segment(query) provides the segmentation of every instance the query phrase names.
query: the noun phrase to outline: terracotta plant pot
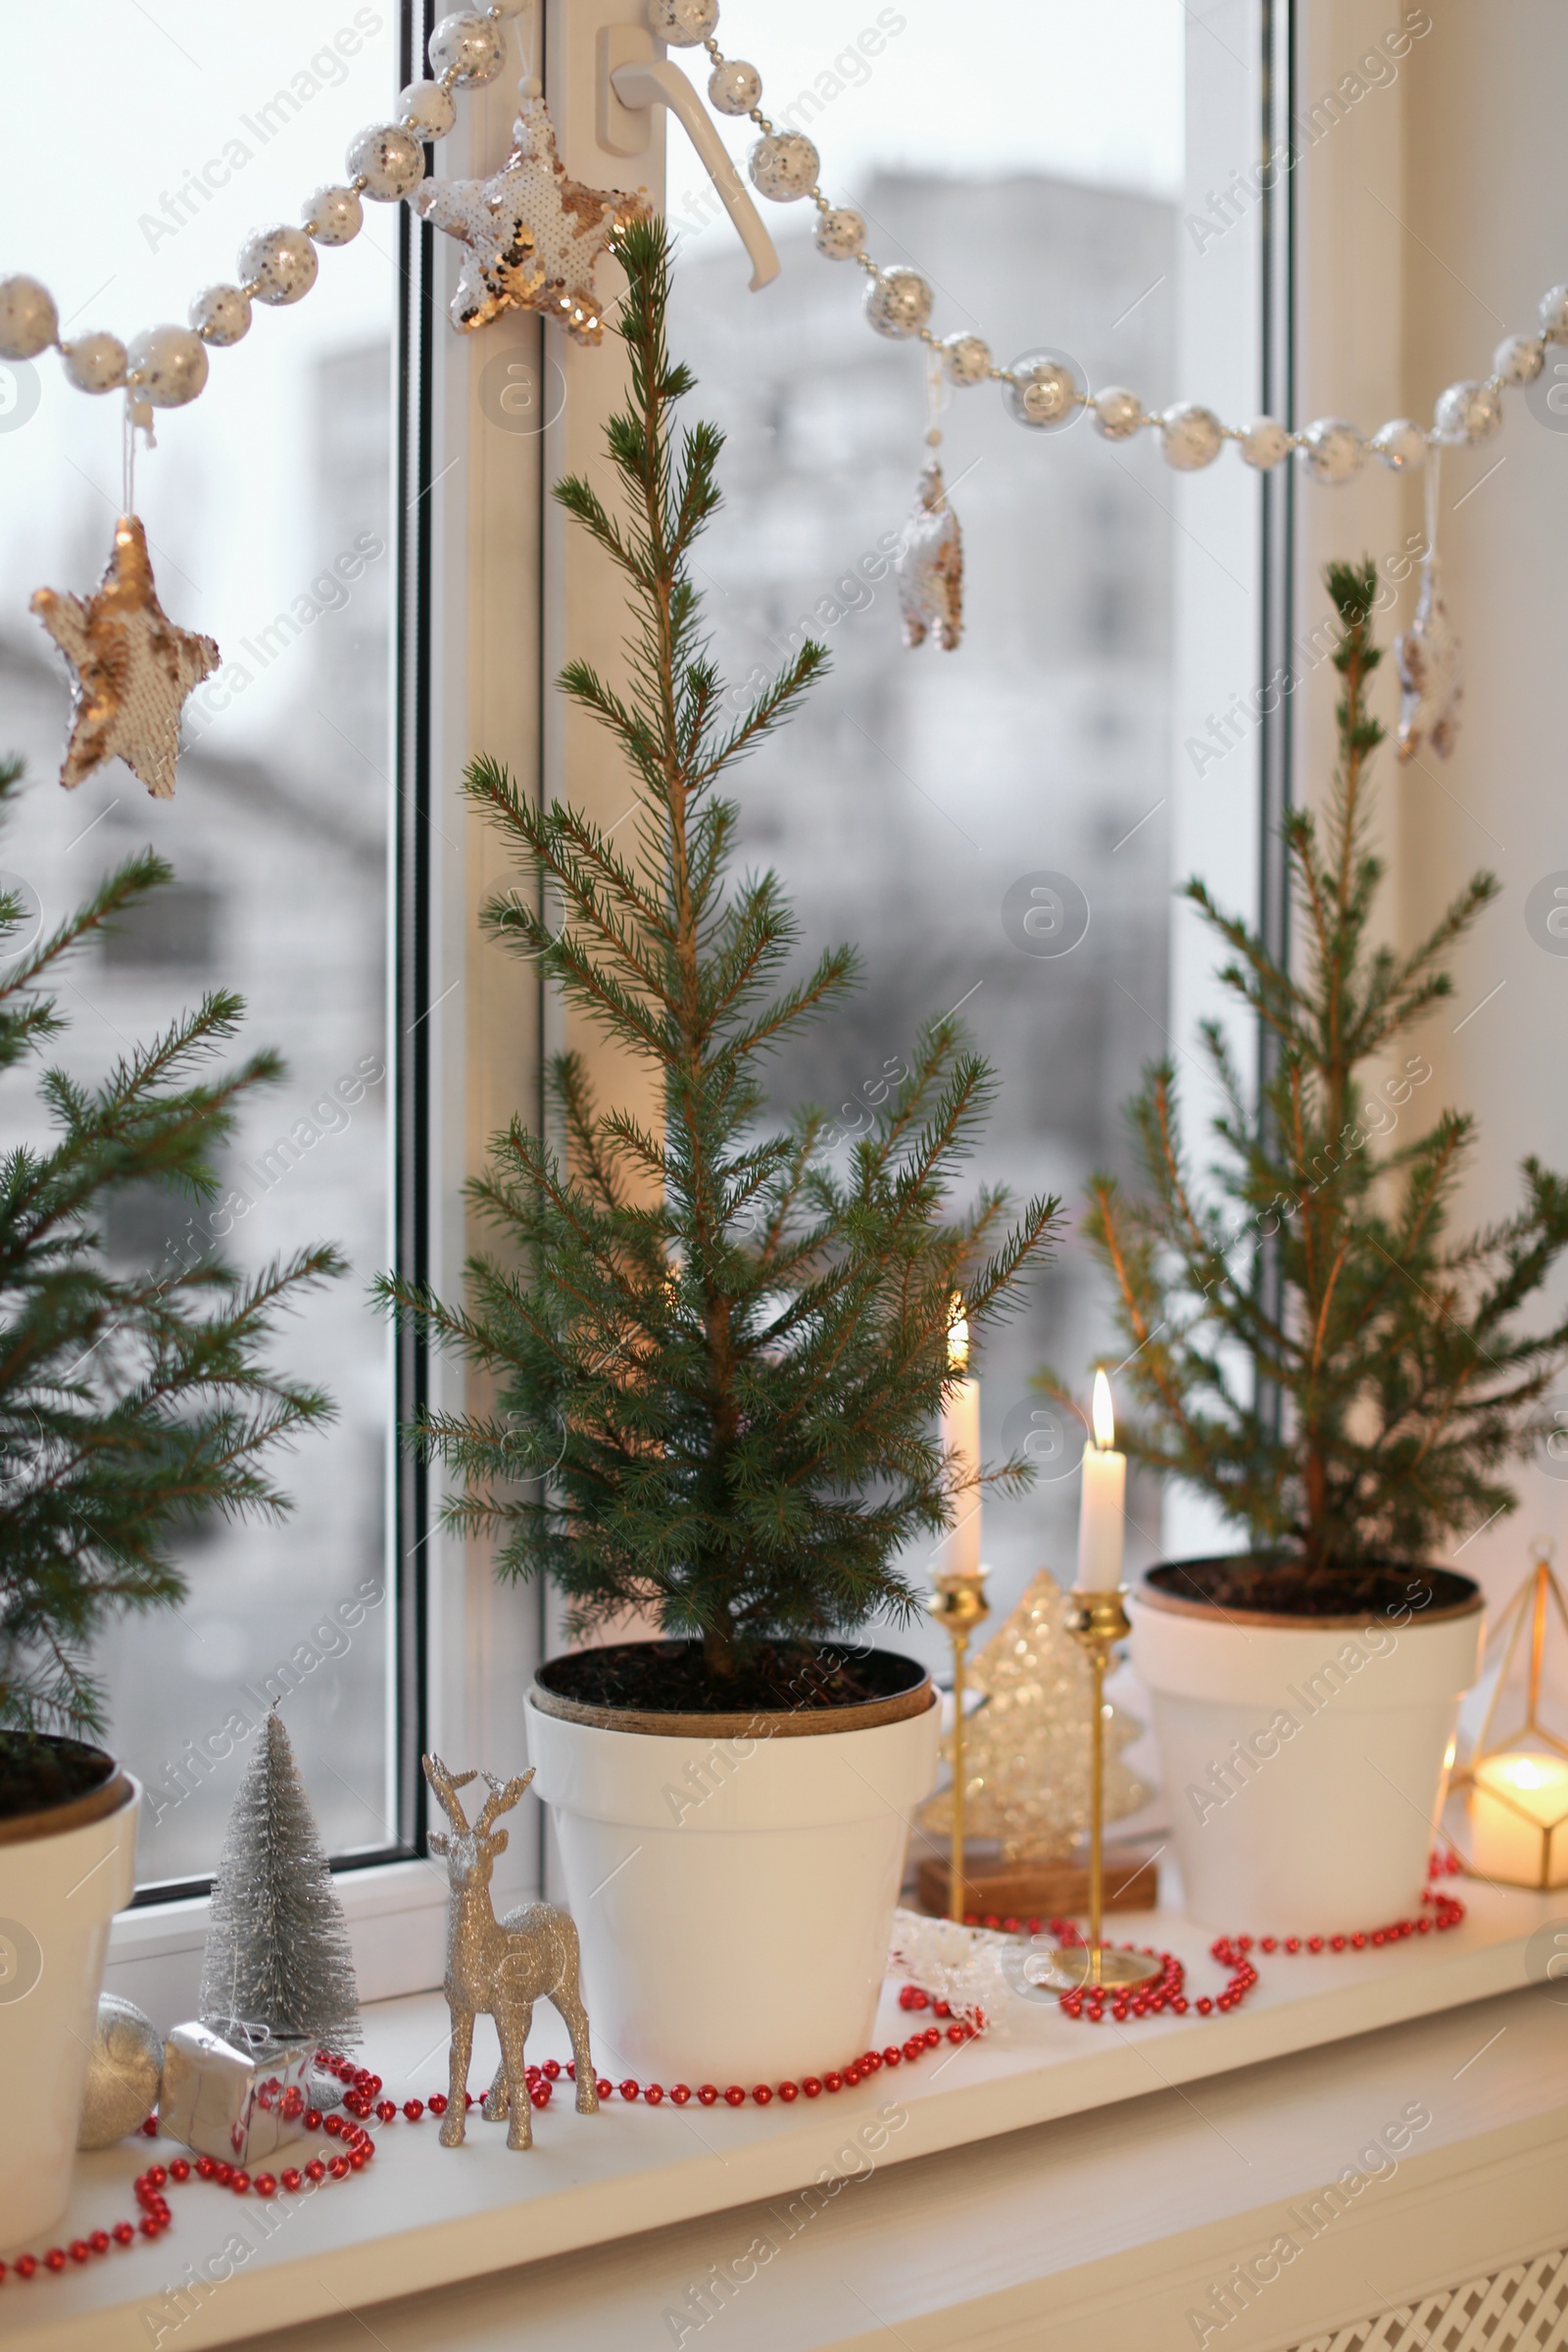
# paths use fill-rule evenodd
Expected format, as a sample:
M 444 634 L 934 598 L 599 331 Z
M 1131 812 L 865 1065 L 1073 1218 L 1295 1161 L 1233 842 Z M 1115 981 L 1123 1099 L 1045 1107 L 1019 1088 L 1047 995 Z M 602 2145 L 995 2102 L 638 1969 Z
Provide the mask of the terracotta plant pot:
M 609 2076 L 749 2087 L 843 2066 L 866 2049 L 882 1982 L 911 1812 L 935 1784 L 939 1746 L 938 1695 L 921 1667 L 875 1652 L 900 1689 L 867 1705 L 727 1715 L 662 1715 L 579 1704 L 547 1687 L 563 1660 L 542 1668 L 528 1702 L 528 1751 L 557 1831 L 569 1906 L 578 1929 L 596 2064 Z
M 1479 1675 L 1484 1607 L 1478 1587 L 1450 1571 L 1405 1571 L 1405 1598 L 1381 1609 L 1315 1617 L 1228 1608 L 1193 1596 L 1190 1573 L 1180 1562 L 1151 1570 L 1129 1598 L 1132 1665 L 1151 1694 L 1187 1910 L 1196 1919 L 1224 1932 L 1331 1933 L 1369 1929 L 1417 1911 L 1446 1782 L 1460 1699 Z
M 35 1810 L 0 1815 L 0 2243 L 8 2253 L 45 2234 L 63 2214 L 69 2199 L 88 2054 L 93 2041 L 110 1922 L 132 1894 L 139 1788 L 109 1756 L 69 1739 L 44 1740 L 75 1784 L 74 1792 Z

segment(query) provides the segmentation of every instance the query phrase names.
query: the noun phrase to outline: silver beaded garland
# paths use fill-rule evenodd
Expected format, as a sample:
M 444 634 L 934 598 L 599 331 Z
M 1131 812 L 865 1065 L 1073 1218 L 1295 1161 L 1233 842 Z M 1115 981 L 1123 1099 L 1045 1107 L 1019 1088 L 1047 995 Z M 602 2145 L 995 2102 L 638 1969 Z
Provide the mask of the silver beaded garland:
M 1167 464 L 1177 470 L 1198 470 L 1211 464 L 1218 455 L 1225 436 L 1222 422 L 1213 412 L 1198 404 L 1180 403 L 1162 412 L 1157 420 L 1160 432 L 1162 454 Z
M 398 105 L 399 123 L 424 142 L 436 142 L 448 135 L 456 124 L 456 107 L 451 95 L 437 80 L 421 79 L 406 86 L 400 94 Z
M 762 82 L 759 71 L 747 61 L 724 59 L 714 69 L 708 82 L 708 97 L 716 112 L 728 117 L 748 117 L 761 104 Z
M 1354 427 L 1344 419 L 1324 418 L 1312 422 L 1301 435 L 1300 457 L 1305 467 L 1314 480 L 1330 486 L 1342 484 L 1358 474 L 1365 461 L 1366 447 Z
M 315 283 L 319 266 L 316 248 L 304 229 L 281 225 L 254 233 L 242 247 L 237 261 L 240 274 L 254 298 L 273 307 L 287 306 L 303 298 Z
M 412 193 L 425 178 L 423 148 L 417 135 L 396 123 L 366 126 L 350 143 L 345 160 L 348 172 L 374 202 L 393 202 Z
M 697 47 L 712 36 L 719 20 L 718 0 L 648 0 L 647 20 L 656 37 L 674 47 Z
M 1140 396 L 1125 387 L 1107 386 L 1095 396 L 1092 403 L 1092 416 L 1095 429 L 1102 437 L 1112 441 L 1124 440 L 1136 434 L 1144 422 L 1143 405 Z
M 946 336 L 940 346 L 944 371 L 950 381 L 961 387 L 970 387 L 986 379 L 993 364 L 990 348 L 978 335 L 960 332 Z
M 1085 396 L 1085 387 L 1074 363 L 1064 355 L 1053 352 L 1023 354 L 1010 365 L 1005 392 L 1006 404 L 1015 420 L 1034 430 L 1059 430 L 1075 420 Z
M 58 337 L 58 316 L 53 298 L 39 281 L 22 274 L 0 279 L 0 357 L 16 360 L 29 360 L 53 344 Z
M 162 324 L 143 331 L 127 346 L 127 384 L 137 396 L 155 408 L 177 408 L 198 397 L 208 380 L 209 361 L 203 342 L 195 332 L 171 324 Z
M 1560 284 L 1553 287 L 1540 300 L 1538 313 L 1543 335 L 1547 342 L 1568 342 L 1568 284 Z
M 1490 439 L 1499 428 L 1503 418 L 1500 392 L 1491 381 L 1463 380 L 1446 388 L 1436 403 L 1435 428 L 1439 438 L 1450 446 L 1471 444 Z
M 61 346 L 62 359 L 68 378 L 78 389 L 91 394 L 100 394 L 123 385 L 126 371 L 126 355 L 124 345 L 114 335 L 101 331 L 90 331 Z
M 1505 338 L 1497 345 L 1493 356 L 1493 374 L 1506 385 L 1523 386 L 1535 380 L 1542 372 L 1544 355 L 1544 343 L 1540 336 L 1514 335 Z
M 878 274 L 865 287 L 864 305 L 867 320 L 877 332 L 892 339 L 906 339 L 917 335 L 928 322 L 933 304 L 933 292 L 928 282 L 916 270 L 900 265 Z
M 1398 417 L 1388 421 L 1373 435 L 1369 447 L 1381 464 L 1394 472 L 1409 470 L 1424 465 L 1427 453 L 1426 437 L 1421 428 L 1410 418 Z
M 248 331 L 252 318 L 251 299 L 242 287 L 221 284 L 204 289 L 192 300 L 188 315 L 191 328 L 208 344 L 224 347 L 237 343 Z
M 436 76 L 450 75 L 456 84 L 476 85 L 488 82 L 500 73 L 505 57 L 504 39 L 497 24 L 482 14 L 456 11 L 439 22 L 431 33 L 426 54 Z
M 867 231 L 865 220 L 858 211 L 848 207 L 837 207 L 819 213 L 814 233 L 814 240 L 818 251 L 827 258 L 835 261 L 853 259 L 863 250 Z
M 364 220 L 363 205 L 355 188 L 335 185 L 317 189 L 303 210 L 303 224 L 308 235 L 318 245 L 335 247 L 345 244 L 359 234 Z
M 814 144 L 800 131 L 770 131 L 754 144 L 748 162 L 749 176 L 760 193 L 777 203 L 793 202 L 808 195 L 816 184 L 821 162 Z
M 1288 429 L 1269 416 L 1258 416 L 1242 433 L 1239 440 L 1240 455 L 1248 465 L 1260 471 L 1271 469 L 1286 458 L 1293 443 Z

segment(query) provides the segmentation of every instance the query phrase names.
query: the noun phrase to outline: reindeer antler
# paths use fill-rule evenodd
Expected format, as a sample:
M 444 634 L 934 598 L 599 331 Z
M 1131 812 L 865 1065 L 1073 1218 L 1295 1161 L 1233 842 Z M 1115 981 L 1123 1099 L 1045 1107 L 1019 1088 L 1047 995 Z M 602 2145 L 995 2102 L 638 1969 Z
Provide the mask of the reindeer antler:
M 503 1784 L 497 1777 L 486 1772 L 483 1776 L 491 1792 L 485 1803 L 475 1829 L 475 1837 L 484 1837 L 498 1817 L 515 1805 L 533 1778 L 535 1768 L 530 1768 L 525 1775 Z
M 468 1836 L 468 1826 L 456 1791 L 474 1781 L 479 1775 L 473 1770 L 454 1776 L 436 1755 L 430 1754 L 422 1757 L 422 1766 L 427 1782 L 460 1836 Z

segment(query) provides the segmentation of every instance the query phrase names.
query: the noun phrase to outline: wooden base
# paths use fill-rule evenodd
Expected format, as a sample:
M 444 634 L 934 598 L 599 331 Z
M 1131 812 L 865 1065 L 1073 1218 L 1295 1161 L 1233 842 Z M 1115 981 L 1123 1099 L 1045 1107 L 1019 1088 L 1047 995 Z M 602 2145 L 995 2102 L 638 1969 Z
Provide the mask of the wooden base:
M 985 1918 L 1016 1919 L 1086 1916 L 1089 1899 L 1088 1866 L 1072 1863 L 1035 1864 L 970 1860 L 966 1865 L 964 1911 Z M 1148 1846 L 1108 1846 L 1104 1856 L 1104 1911 L 1149 1910 L 1157 1907 L 1157 1869 Z M 920 1861 L 915 1875 L 918 1906 L 935 1917 L 950 1914 L 950 1865 L 945 1858 L 930 1857 Z

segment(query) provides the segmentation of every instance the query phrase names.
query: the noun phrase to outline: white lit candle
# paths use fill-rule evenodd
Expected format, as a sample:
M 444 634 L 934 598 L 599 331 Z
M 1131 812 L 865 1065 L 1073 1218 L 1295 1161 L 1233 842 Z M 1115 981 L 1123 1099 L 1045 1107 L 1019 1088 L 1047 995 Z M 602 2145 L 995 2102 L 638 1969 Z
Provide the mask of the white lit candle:
M 948 1390 L 941 1408 L 941 1442 L 956 1470 L 955 1523 L 942 1541 L 935 1565 L 939 1574 L 978 1575 L 981 1570 L 980 1396 L 979 1380 L 968 1376 Z M 966 1371 L 968 1359 L 968 1327 L 961 1311 L 961 1297 L 954 1295 L 954 1318 L 949 1331 L 949 1368 Z
M 1474 1868 L 1479 1875 L 1511 1885 L 1554 1887 L 1568 1885 L 1568 1762 L 1551 1755 L 1521 1751 L 1486 1757 L 1476 1768 L 1469 1800 Z
M 1076 1590 L 1085 1593 L 1116 1591 L 1121 1581 L 1124 1546 L 1126 1456 L 1114 1449 L 1114 1421 L 1109 1383 L 1102 1369 L 1095 1375 L 1092 1411 L 1093 1433 L 1084 1449 Z

